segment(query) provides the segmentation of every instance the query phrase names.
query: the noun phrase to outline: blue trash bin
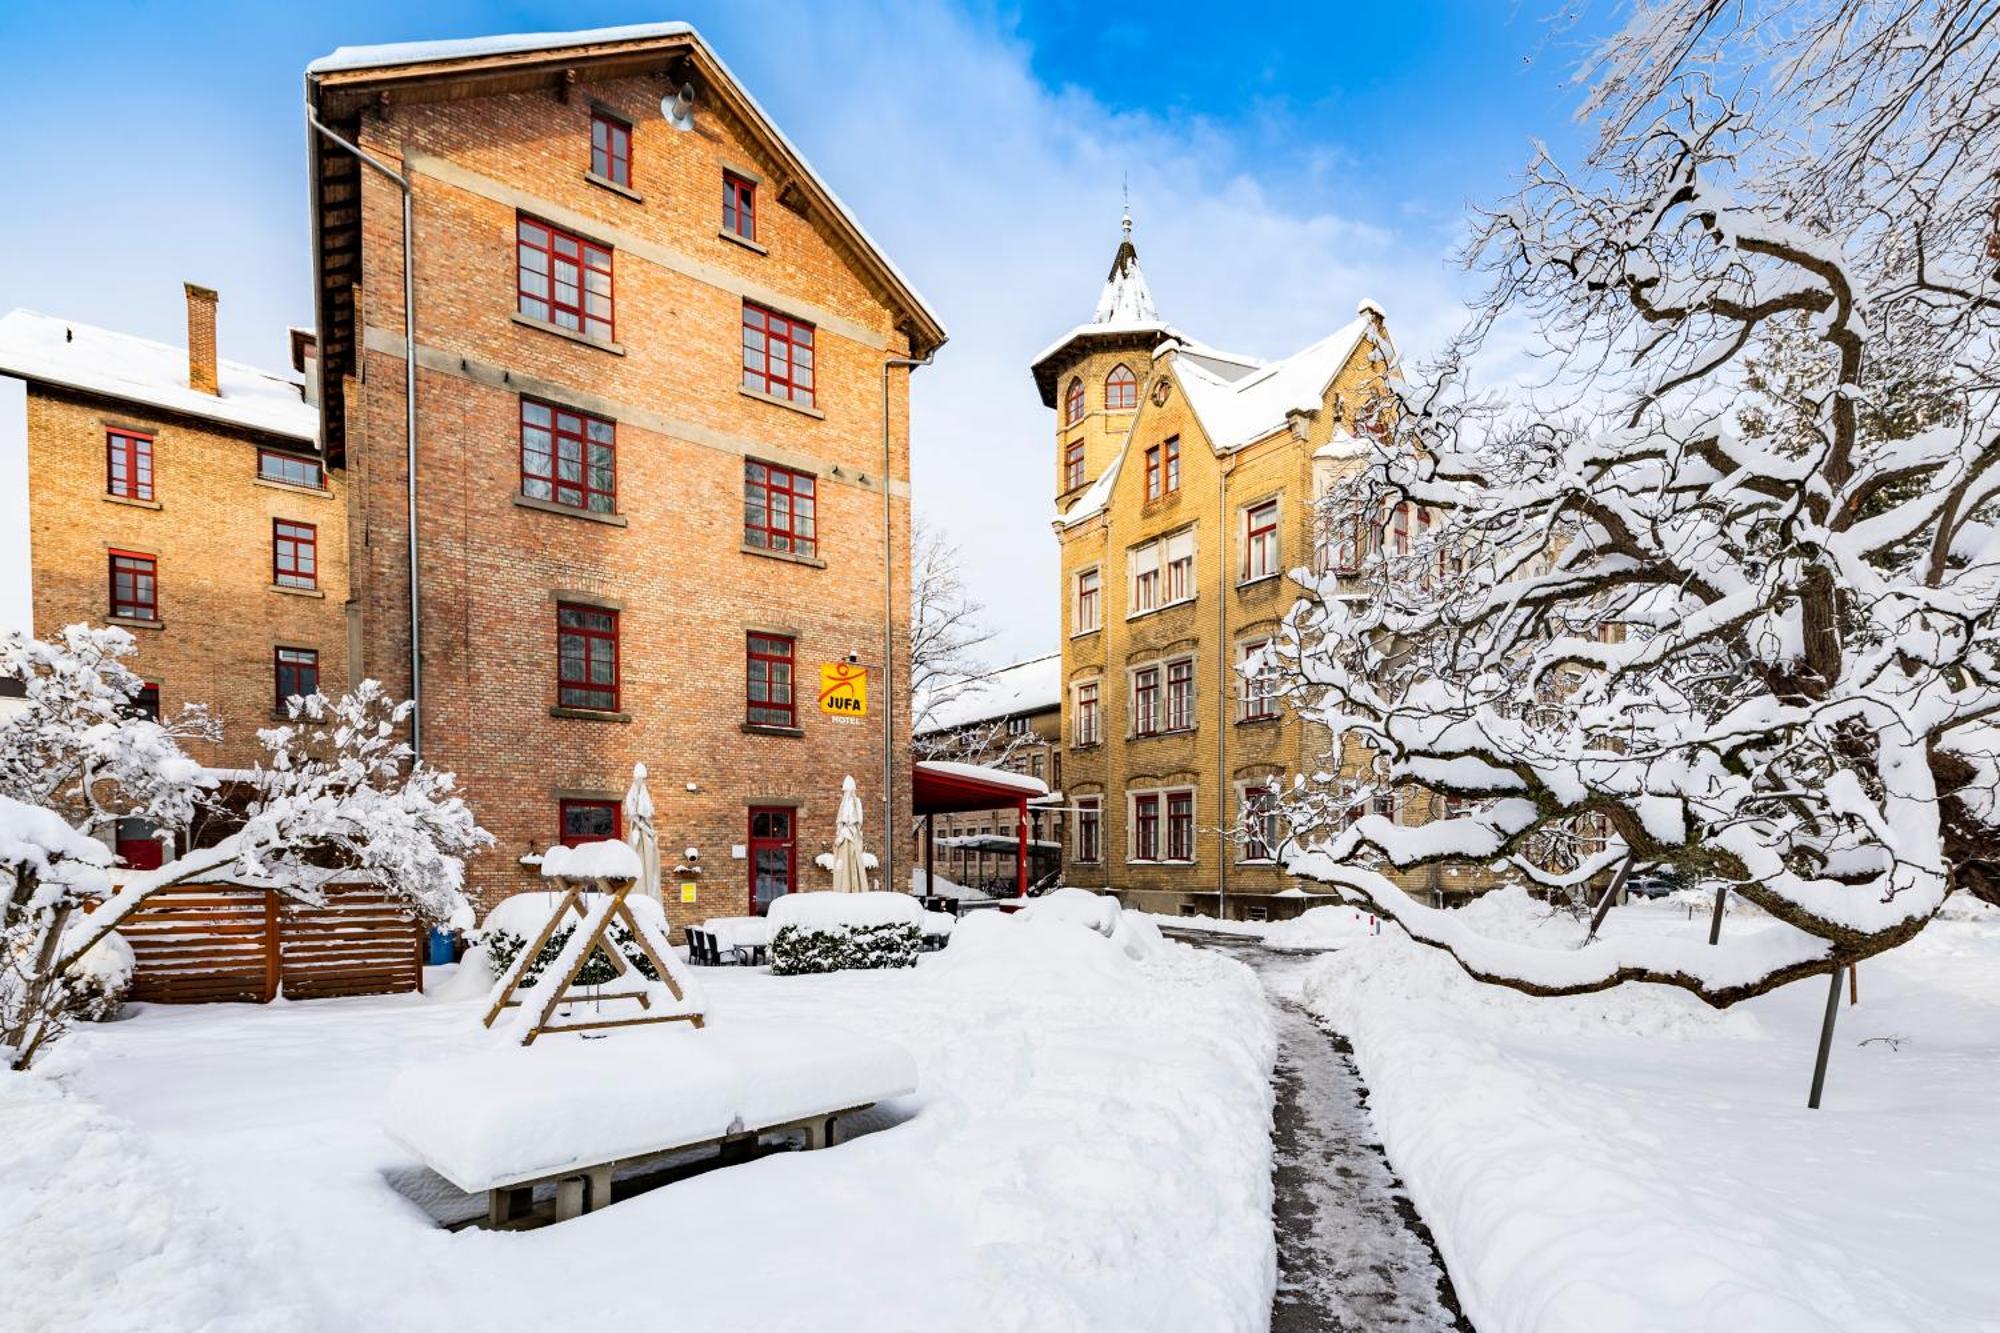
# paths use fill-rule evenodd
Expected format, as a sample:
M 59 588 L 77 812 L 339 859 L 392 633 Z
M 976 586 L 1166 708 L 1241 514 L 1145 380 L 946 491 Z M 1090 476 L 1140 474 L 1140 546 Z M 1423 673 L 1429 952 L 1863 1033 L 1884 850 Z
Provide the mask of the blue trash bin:
M 427 965 L 444 965 L 457 961 L 457 939 L 455 933 L 439 928 L 432 928 L 428 934 Z

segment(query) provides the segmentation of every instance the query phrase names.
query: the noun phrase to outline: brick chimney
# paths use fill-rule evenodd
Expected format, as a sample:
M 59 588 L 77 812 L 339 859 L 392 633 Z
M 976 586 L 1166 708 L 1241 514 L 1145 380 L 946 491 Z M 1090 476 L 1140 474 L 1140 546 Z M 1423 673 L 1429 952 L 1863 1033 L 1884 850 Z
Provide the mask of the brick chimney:
M 190 283 L 184 283 L 187 304 L 189 385 L 193 390 L 213 395 L 218 395 L 216 327 L 218 295 L 215 290 Z

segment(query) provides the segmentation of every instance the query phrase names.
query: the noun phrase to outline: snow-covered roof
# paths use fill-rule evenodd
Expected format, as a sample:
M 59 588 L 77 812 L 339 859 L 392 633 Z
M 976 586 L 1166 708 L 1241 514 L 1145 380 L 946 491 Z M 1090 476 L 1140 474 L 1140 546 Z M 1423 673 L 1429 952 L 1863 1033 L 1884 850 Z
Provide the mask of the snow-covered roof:
M 1160 317 L 1131 239 L 1131 219 L 1129 213 L 1122 219 L 1123 235 L 1090 320 L 1070 329 L 1041 351 L 1030 363 L 1036 370 L 1079 337 L 1101 337 L 1123 335 L 1189 341 Z
M 1057 517 L 1056 526 L 1060 528 L 1074 525 L 1105 510 L 1130 443 L 1128 438 L 1127 443 L 1114 458 L 1102 474 Z
M 994 767 L 943 760 L 919 760 L 916 765 L 916 770 L 948 778 L 959 778 L 1012 789 L 1033 796 L 1045 795 L 1049 790 L 1044 780 Z
M 954 685 L 916 701 L 915 712 L 924 734 L 956 730 L 962 727 L 1023 714 L 1058 709 L 1061 702 L 1061 653 L 1055 653 L 1008 666 Z
M 308 76 L 435 62 L 669 38 L 687 38 L 702 50 L 743 99 L 763 129 L 796 162 L 804 175 L 907 295 L 917 314 L 936 328 L 939 346 L 949 335 L 927 300 L 751 93 L 749 89 L 692 24 L 677 21 L 569 31 L 484 36 L 472 38 L 341 47 L 307 65 Z
M 1364 301 L 1361 314 L 1335 332 L 1287 358 L 1271 362 L 1249 373 L 1227 376 L 1210 367 L 1202 356 L 1176 356 L 1175 367 L 1186 399 L 1217 450 L 1225 452 L 1253 442 L 1286 425 L 1288 413 L 1321 409 L 1328 387 L 1363 339 L 1375 337 L 1376 316 L 1372 304 Z
M 0 373 L 109 397 L 308 442 L 317 440 L 318 410 L 305 402 L 297 378 L 225 360 L 218 363 L 219 394 L 212 395 L 189 387 L 187 349 L 18 308 L 0 317 Z

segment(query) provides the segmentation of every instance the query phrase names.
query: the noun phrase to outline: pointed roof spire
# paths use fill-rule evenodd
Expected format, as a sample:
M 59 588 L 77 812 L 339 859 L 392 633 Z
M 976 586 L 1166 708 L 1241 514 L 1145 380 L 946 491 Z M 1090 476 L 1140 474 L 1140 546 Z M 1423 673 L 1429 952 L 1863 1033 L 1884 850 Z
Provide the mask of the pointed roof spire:
M 1131 238 L 1132 222 L 1128 198 L 1123 209 L 1121 220 L 1122 237 L 1091 321 L 1097 324 L 1126 324 L 1157 323 L 1160 319 Z

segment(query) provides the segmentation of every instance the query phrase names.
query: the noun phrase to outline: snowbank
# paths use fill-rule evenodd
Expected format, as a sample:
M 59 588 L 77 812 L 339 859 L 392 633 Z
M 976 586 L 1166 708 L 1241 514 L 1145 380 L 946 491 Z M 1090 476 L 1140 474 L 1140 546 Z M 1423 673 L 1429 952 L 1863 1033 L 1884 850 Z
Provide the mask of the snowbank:
M 570 846 L 554 845 L 542 854 L 540 872 L 544 878 L 609 879 L 637 879 L 642 871 L 637 851 L 625 842 L 606 839 Z
M 922 925 L 923 910 L 918 900 L 909 894 L 883 891 L 848 893 L 821 891 L 788 893 L 775 899 L 768 909 L 767 918 L 773 932 L 788 925 L 808 930 L 828 930 L 843 927 L 864 927 L 899 924 Z
M 1115 897 L 1096 894 L 1082 888 L 1064 887 L 1034 900 L 1015 917 L 1038 925 L 1061 924 L 1084 927 L 1111 941 L 1130 958 L 1137 960 L 1157 955 L 1167 945 L 1156 926 L 1142 915 L 1124 912 Z
M 1296 918 L 1270 924 L 1263 937 L 1266 946 L 1273 948 L 1310 950 L 1333 949 L 1377 938 L 1380 929 L 1367 912 L 1344 906 L 1323 906 L 1309 909 Z
M 1596 1333 L 1600 1330 L 1914 1330 L 1991 1328 L 2000 1282 L 1989 1252 L 1993 1219 L 2000 1218 L 2000 1146 L 1990 1132 L 2000 1081 L 2000 927 L 1937 921 L 1911 946 L 1860 966 L 1860 1005 L 1841 1007 L 1824 1110 L 1803 1108 L 1826 987 L 1818 978 L 1720 1013 L 1670 988 L 1629 987 L 1601 995 L 1547 1001 L 1470 981 L 1446 955 L 1394 933 L 1316 962 L 1304 986 L 1308 1004 L 1350 1039 L 1388 1155 L 1436 1237 L 1470 1321 L 1485 1333 Z M 1480 933 L 1550 948 L 1576 944 L 1585 925 L 1518 896 L 1491 893 L 1460 915 Z M 1612 935 L 1705 940 L 1706 916 L 1666 902 L 1614 909 L 1605 930 Z

